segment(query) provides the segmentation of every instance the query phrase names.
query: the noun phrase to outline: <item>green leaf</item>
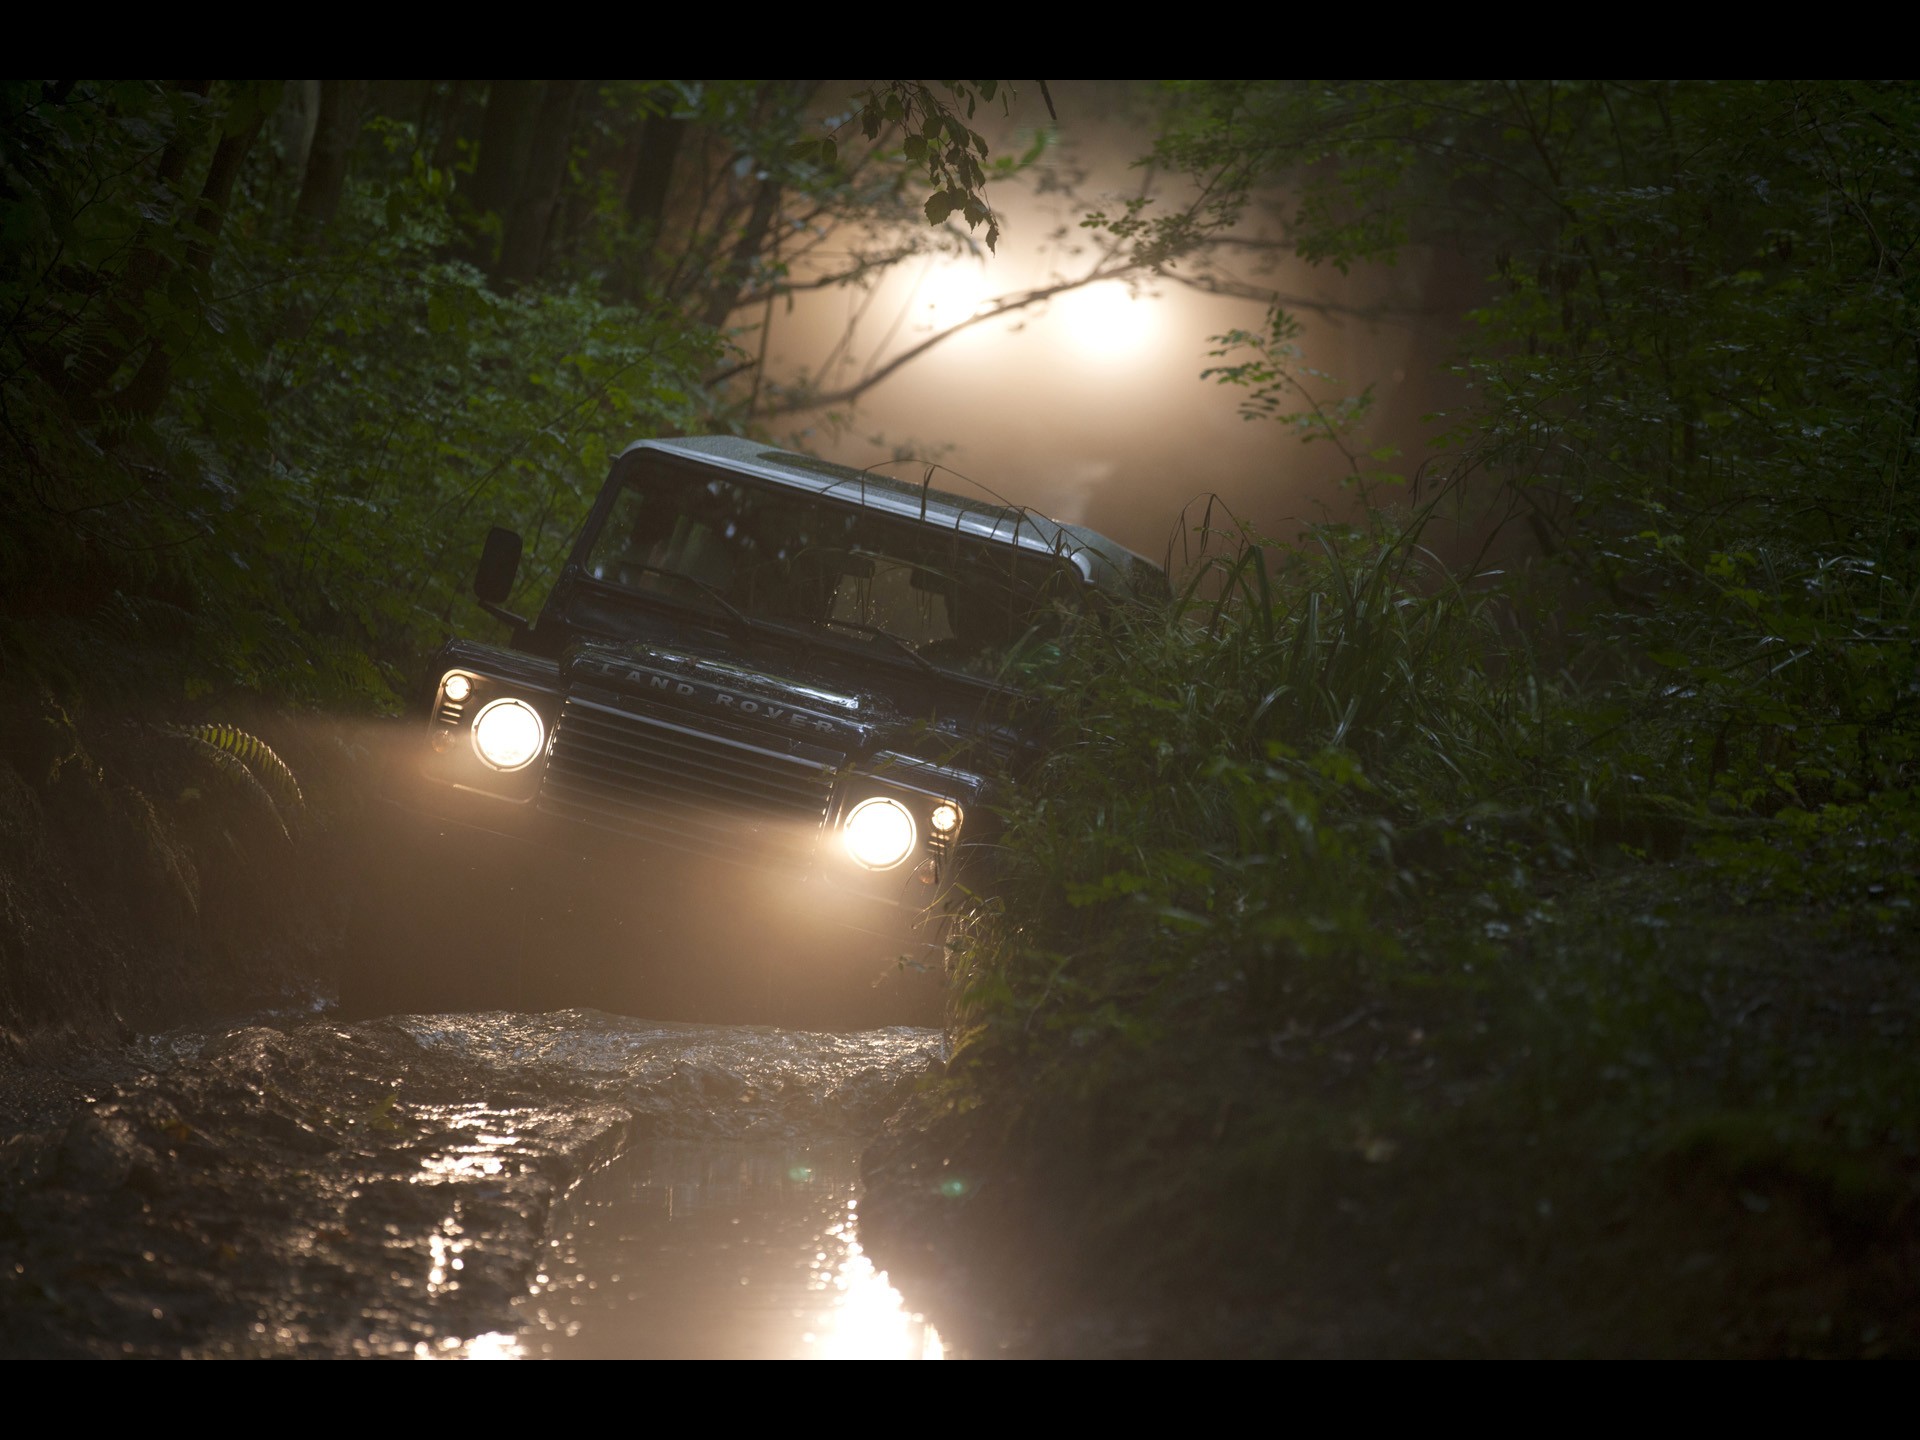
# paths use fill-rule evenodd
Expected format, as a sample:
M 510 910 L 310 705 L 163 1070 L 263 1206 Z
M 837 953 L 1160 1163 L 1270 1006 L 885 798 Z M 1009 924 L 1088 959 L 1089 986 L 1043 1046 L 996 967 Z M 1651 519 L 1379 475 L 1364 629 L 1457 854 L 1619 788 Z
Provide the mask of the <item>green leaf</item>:
M 940 191 L 929 197 L 925 205 L 925 212 L 930 224 L 939 225 L 945 222 L 960 202 L 951 191 Z
M 462 317 L 460 308 L 450 300 L 443 291 L 435 290 L 428 295 L 427 313 L 429 329 L 435 333 L 445 333 L 459 324 Z

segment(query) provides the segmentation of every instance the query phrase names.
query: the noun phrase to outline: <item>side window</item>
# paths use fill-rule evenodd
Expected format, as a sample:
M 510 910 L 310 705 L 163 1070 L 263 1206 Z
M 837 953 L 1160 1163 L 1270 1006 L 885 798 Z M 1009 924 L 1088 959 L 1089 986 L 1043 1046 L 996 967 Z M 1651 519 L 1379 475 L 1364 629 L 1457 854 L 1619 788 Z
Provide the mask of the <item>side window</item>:
M 663 528 L 650 512 L 652 507 L 666 508 L 660 500 L 652 500 L 638 489 L 630 486 L 622 489 L 589 557 L 588 572 L 593 578 L 617 584 L 632 585 L 640 578 L 639 566 L 660 563 L 658 531 Z
M 736 500 L 733 487 L 708 486 L 712 494 L 698 495 L 630 485 L 622 490 L 589 557 L 588 571 L 594 578 L 632 588 L 685 593 L 661 570 L 684 575 L 724 592 L 732 583 L 737 567 L 738 527 L 728 513 Z

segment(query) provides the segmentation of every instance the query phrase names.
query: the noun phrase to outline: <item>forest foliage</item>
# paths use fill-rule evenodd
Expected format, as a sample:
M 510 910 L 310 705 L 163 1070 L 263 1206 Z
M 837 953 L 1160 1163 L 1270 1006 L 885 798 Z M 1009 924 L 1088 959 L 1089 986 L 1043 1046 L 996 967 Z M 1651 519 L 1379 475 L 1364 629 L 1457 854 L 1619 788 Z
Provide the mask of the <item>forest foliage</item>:
M 1227 242 L 1343 270 L 1388 263 L 1409 246 L 1457 250 L 1486 278 L 1458 351 L 1469 400 L 1438 421 L 1437 455 L 1412 474 L 1365 438 L 1370 394 L 1328 395 L 1300 359 L 1301 316 L 1276 304 L 1265 327 L 1220 337 L 1214 379 L 1240 388 L 1246 414 L 1332 448 L 1363 518 L 1282 543 L 1197 514 L 1179 614 L 1090 639 L 1052 703 L 1097 742 L 1056 759 L 1013 815 L 1052 915 L 1155 919 L 1175 939 L 1253 924 L 1262 953 L 1389 945 L 1369 895 L 1406 890 L 1423 846 L 1526 829 L 1555 857 L 1604 835 L 1638 849 L 1691 826 L 1757 886 L 1808 886 L 1824 873 L 1766 859 L 1781 833 L 1841 857 L 1857 824 L 1893 831 L 1916 764 L 1914 448 L 1920 401 L 1912 246 L 1920 230 L 1912 88 L 1852 82 L 1185 82 L 1163 85 L 1149 169 L 1192 182 L 1175 204 L 1149 187 L 1083 222 L 1130 273 L 1206 279 Z M 168 694 L 251 691 L 300 702 L 386 703 L 439 632 L 484 625 L 467 592 L 478 537 L 504 519 L 529 537 L 523 587 L 544 585 L 615 448 L 650 434 L 747 427 L 783 386 L 764 371 L 765 316 L 799 290 L 865 284 L 908 257 L 997 239 L 986 192 L 1034 156 L 988 156 L 976 115 L 1009 102 L 1006 81 L 892 81 L 831 95 L 812 82 L 13 82 L 0 91 L 0 424 L 6 428 L 0 652 L 15 675 Z M 1526 531 L 1530 560 L 1502 575 L 1444 567 L 1420 542 L 1437 505 L 1485 530 Z M 1175 802 L 1143 809 L 1111 790 L 1120 773 Z M 1341 910 L 1315 918 L 1299 897 L 1340 896 Z M 1875 879 L 1883 911 L 1911 886 Z
M 994 94 L 994 82 L 901 83 L 833 98 L 816 82 L 170 82 L 12 81 L 0 88 L 0 420 L 6 435 L 0 570 L 0 653 L 17 673 L 83 689 L 260 691 L 295 702 L 391 703 L 411 660 L 446 629 L 485 624 L 466 596 L 474 554 L 489 522 L 513 522 L 528 538 L 527 588 L 544 585 L 617 448 L 652 435 L 742 428 L 772 389 L 745 333 L 795 291 L 864 283 L 910 256 L 973 243 L 959 222 L 985 222 L 983 144 L 960 117 Z M 932 182 L 957 224 L 930 227 L 924 187 Z M 852 128 L 839 149 L 801 142 Z
M 954 1061 L 921 1110 L 943 1164 L 978 1139 L 1002 1173 L 1076 1166 L 1071 1250 L 1107 1280 L 1176 1271 L 1212 1245 L 1215 1274 L 1295 1281 L 1278 1216 L 1328 1159 L 1410 1166 L 1425 1137 L 1432 1181 L 1499 1173 L 1598 1175 L 1593 1155 L 1705 1154 L 1743 1186 L 1769 1166 L 1868 1237 L 1910 1215 L 1920 1136 L 1906 983 L 1920 891 L 1920 671 L 1913 638 L 1920 593 L 1920 95 L 1910 83 L 1835 81 L 1179 82 L 1158 86 L 1148 185 L 1085 216 L 1096 268 L 982 308 L 971 325 L 1105 277 L 1256 295 L 1223 255 L 1358 271 L 1421 249 L 1455 253 L 1482 282 L 1454 362 L 1464 388 L 1417 467 L 1369 435 L 1373 391 L 1336 394 L 1302 359 L 1311 308 L 1277 301 L 1263 325 L 1218 337 L 1210 375 L 1357 496 L 1352 519 L 1281 538 L 1255 534 L 1216 507 L 1188 511 L 1174 606 L 1085 626 L 1039 693 L 1059 743 L 1008 792 L 997 873 L 956 944 Z M 831 95 L 811 82 L 176 82 L 0 81 L 0 659 L 10 686 L 137 694 L 150 704 L 247 692 L 302 704 L 392 704 L 415 657 L 446 629 L 487 630 L 467 591 L 481 535 L 504 520 L 528 537 L 523 587 L 542 589 L 616 448 L 651 434 L 752 428 L 777 411 L 856 399 L 924 345 L 845 385 L 765 373 L 770 317 L 802 291 L 864 286 L 912 257 L 996 247 L 1000 217 L 986 194 L 1040 154 L 988 155 L 978 111 L 1008 103 L 1006 81 L 891 81 Z M 239 730 L 161 731 L 193 782 L 251 777 L 262 834 L 292 834 L 276 771 Z M 167 843 L 128 848 L 153 913 L 201 903 Z M 62 715 L 31 782 L 96 771 Z M 1487 559 L 1444 562 L 1427 540 L 1441 521 L 1488 538 Z M 1815 1023 L 1857 990 L 1885 1022 Z
M 1455 246 L 1485 266 L 1487 289 L 1459 341 L 1467 404 L 1435 420 L 1437 456 L 1408 478 L 1390 451 L 1363 448 L 1367 396 L 1331 396 L 1299 359 L 1299 318 L 1276 306 L 1265 330 L 1224 336 L 1216 380 L 1240 387 L 1248 416 L 1336 446 L 1340 476 L 1367 496 L 1364 518 L 1282 542 L 1246 533 L 1214 511 L 1187 519 L 1200 544 L 1177 613 L 1086 652 L 1055 698 L 1085 742 L 1062 752 L 1014 824 L 1043 878 L 1014 906 L 1036 948 L 1032 1003 L 1077 1011 L 1055 973 L 1090 935 L 1178 972 L 1200 953 L 1225 970 L 1240 1015 L 1264 1023 L 1242 992 L 1330 950 L 1358 962 L 1396 947 L 1388 916 L 1425 914 L 1437 871 L 1500 918 L 1536 900 L 1526 874 L 1697 838 L 1741 886 L 1864 906 L 1892 925 L 1914 901 L 1914 880 L 1882 847 L 1910 811 L 1920 735 L 1913 626 L 1920 594 L 1920 280 L 1908 269 L 1920 230 L 1920 108 L 1910 86 L 1831 83 L 1282 84 L 1175 84 L 1151 163 L 1191 176 L 1199 202 L 1165 214 L 1147 200 L 1088 218 L 1173 269 L 1223 231 L 1259 221 L 1301 260 L 1345 268 L 1391 261 L 1406 246 Z M 1489 532 L 1525 526 L 1525 563 L 1450 569 L 1420 542 L 1441 509 Z M 1778 861 L 1775 851 L 1847 833 L 1845 873 Z
M 1486 282 L 1458 340 L 1466 400 L 1435 420 L 1435 455 L 1414 472 L 1366 439 L 1369 395 L 1332 393 L 1302 359 L 1296 313 L 1220 338 L 1214 379 L 1239 389 L 1247 416 L 1312 442 L 1364 501 L 1355 520 L 1264 538 L 1212 508 L 1185 517 L 1190 559 L 1172 615 L 1121 617 L 1072 654 L 1049 693 L 1064 738 L 1007 812 L 1010 884 L 979 906 L 961 954 L 960 1050 L 934 1108 L 942 1144 L 1060 1179 L 1085 1279 L 1177 1274 L 1204 1248 L 1223 1274 L 1254 1274 L 1294 1196 L 1337 1155 L 1377 1165 L 1418 1152 L 1452 1185 L 1467 1163 L 1522 1186 L 1521 1169 L 1655 1155 L 1680 1132 L 1845 1137 L 1840 1150 L 1910 1167 L 1920 1141 L 1906 1052 L 1858 1027 L 1827 1038 L 1762 984 L 1855 987 L 1869 956 L 1913 950 L 1920 692 L 1914 630 L 1920 594 L 1920 275 L 1920 105 L 1912 86 L 1863 82 L 1172 84 L 1151 165 L 1190 177 L 1197 202 L 1172 210 L 1143 199 L 1087 219 L 1172 271 L 1236 226 L 1313 265 L 1360 268 L 1426 245 L 1460 250 Z M 1504 562 L 1445 563 L 1425 542 L 1441 516 L 1485 537 Z M 1756 987 L 1739 1010 L 1714 1008 L 1726 985 Z M 1905 1014 L 1906 999 L 1875 989 L 1876 1013 Z M 1750 916 L 1777 917 L 1757 945 Z

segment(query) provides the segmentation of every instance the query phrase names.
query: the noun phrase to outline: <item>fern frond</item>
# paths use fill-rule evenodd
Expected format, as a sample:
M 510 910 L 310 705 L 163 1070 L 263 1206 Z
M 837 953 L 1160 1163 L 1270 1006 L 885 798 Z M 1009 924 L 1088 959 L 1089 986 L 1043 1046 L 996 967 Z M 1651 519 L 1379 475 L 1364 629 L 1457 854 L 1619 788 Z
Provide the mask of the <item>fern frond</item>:
M 231 756 L 242 764 L 268 793 L 282 812 L 298 813 L 304 806 L 304 797 L 293 771 L 267 744 L 256 736 L 231 725 L 219 723 L 205 723 L 187 728 L 183 732 Z
M 286 817 L 300 813 L 305 800 L 292 770 L 260 738 L 231 725 L 205 723 L 189 727 L 167 725 L 158 728 L 168 737 L 188 743 L 195 754 L 236 791 L 245 795 L 271 818 L 285 839 L 292 840 Z

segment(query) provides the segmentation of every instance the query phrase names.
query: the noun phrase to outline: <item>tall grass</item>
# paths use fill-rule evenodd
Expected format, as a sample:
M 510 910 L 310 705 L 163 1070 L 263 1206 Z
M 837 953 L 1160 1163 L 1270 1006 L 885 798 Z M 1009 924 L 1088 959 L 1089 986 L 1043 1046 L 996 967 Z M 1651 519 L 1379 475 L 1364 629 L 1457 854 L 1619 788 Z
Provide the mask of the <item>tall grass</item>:
M 1449 952 L 1464 966 L 1477 938 L 1515 932 L 1568 879 L 1613 861 L 1679 854 L 1707 831 L 1720 838 L 1691 852 L 1755 895 L 1881 907 L 1910 903 L 1886 836 L 1908 814 L 1919 749 L 1912 721 L 1912 595 L 1871 562 L 1792 567 L 1763 553 L 1715 556 L 1694 578 L 1689 603 L 1640 626 L 1594 621 L 1586 641 L 1591 679 L 1580 683 L 1537 650 L 1530 615 L 1551 601 L 1489 574 L 1455 573 L 1421 542 L 1433 505 L 1396 518 L 1373 510 L 1367 528 L 1320 525 L 1289 546 L 1205 515 L 1171 606 L 1110 612 L 1085 628 L 1042 687 L 1054 724 L 1044 761 L 1011 790 L 995 900 L 962 929 L 956 1009 L 970 1038 L 1062 1061 L 1100 1040 L 1142 1041 L 1194 1018 L 1223 1035 L 1280 1029 L 1307 1007 L 1377 1002 L 1398 976 L 1430 983 Z
M 1114 612 L 1086 630 L 1045 687 L 1056 725 L 1047 757 L 1005 813 L 1002 908 L 977 920 L 964 943 L 960 1021 L 980 1032 L 1027 1037 L 1065 1028 L 1080 1045 L 1103 1033 L 1147 1037 L 1170 1006 L 1200 1005 L 1251 1026 L 1274 1026 L 1305 992 L 1340 996 L 1403 959 L 1402 932 L 1429 877 L 1483 855 L 1459 840 L 1518 827 L 1544 845 L 1595 808 L 1565 801 L 1558 782 L 1585 736 L 1509 625 L 1501 623 L 1503 597 L 1484 579 L 1453 574 L 1420 541 L 1427 511 L 1394 528 L 1319 527 L 1299 547 L 1208 526 L 1170 609 Z

